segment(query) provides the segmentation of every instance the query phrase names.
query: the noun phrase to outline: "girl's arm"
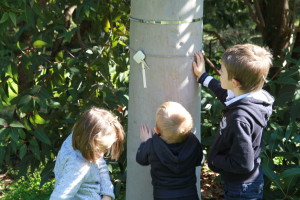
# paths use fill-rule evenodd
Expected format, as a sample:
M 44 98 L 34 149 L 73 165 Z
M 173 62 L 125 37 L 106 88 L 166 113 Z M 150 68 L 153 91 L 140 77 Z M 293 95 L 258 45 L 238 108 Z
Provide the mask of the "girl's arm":
M 82 163 L 77 160 L 69 159 L 64 165 L 62 170 L 61 177 L 57 178 L 56 180 L 55 187 L 51 195 L 50 200 L 69 199 L 70 199 L 75 196 L 89 171 L 90 167 L 90 165 L 82 160 Z
M 102 156 L 99 160 L 99 164 L 98 164 L 100 175 L 100 194 L 103 196 L 102 199 L 113 199 L 115 198 L 114 191 L 114 187 L 111 181 L 108 168 L 106 162 Z

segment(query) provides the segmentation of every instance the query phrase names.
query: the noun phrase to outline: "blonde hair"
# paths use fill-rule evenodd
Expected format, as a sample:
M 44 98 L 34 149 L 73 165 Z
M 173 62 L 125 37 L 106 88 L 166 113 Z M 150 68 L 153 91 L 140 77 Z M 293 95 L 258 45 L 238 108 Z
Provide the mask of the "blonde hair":
M 272 66 L 272 62 L 273 58 L 271 53 L 268 48 L 262 47 L 256 45 L 250 44 L 238 44 L 240 45 L 235 45 L 227 49 L 222 56 L 222 63 L 226 69 L 228 73 L 228 80 L 234 79 L 238 81 L 241 85 L 240 89 L 246 92 L 249 92 L 261 89 L 263 86 L 269 71 L 270 67 Z
M 84 112 L 81 116 L 76 122 L 73 128 L 72 145 L 74 149 L 80 151 L 84 158 L 95 163 L 101 153 L 105 153 L 106 150 L 111 158 L 117 160 L 123 150 L 123 145 L 125 138 L 125 134 L 122 126 L 115 116 L 108 110 L 102 109 L 96 107 L 92 107 Z M 111 136 L 115 134 L 116 140 L 111 147 L 108 146 L 105 136 Z
M 157 109 L 156 116 L 156 126 L 160 132 L 161 136 L 162 139 L 168 143 L 178 143 L 183 141 L 191 130 L 193 126 L 193 121 L 191 116 L 189 112 L 180 104 L 176 102 L 169 101 L 164 103 Z

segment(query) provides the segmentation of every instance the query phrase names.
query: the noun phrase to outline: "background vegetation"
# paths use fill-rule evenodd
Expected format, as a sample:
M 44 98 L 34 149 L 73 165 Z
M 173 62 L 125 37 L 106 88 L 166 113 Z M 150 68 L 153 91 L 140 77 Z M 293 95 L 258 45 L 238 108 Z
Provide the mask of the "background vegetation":
M 129 63 L 129 26 L 130 0 L 0 0 L 0 7 L 0 118 L 0 174 L 15 181 L 9 185 L 1 178 L 0 183 L 1 192 L 5 199 L 47 199 L 52 191 L 54 159 L 62 143 L 70 132 L 73 124 L 80 112 L 92 105 L 108 108 L 118 115 L 126 130 L 127 116 Z M 265 199 L 300 199 L 300 134 L 300 91 L 299 87 L 300 57 L 300 30 L 299 26 L 300 4 L 294 0 L 230 0 L 226 1 L 204 0 L 204 34 L 203 41 L 205 53 L 211 62 L 208 66 L 218 66 L 222 52 L 230 45 L 247 42 L 267 46 L 271 49 L 274 55 L 274 65 L 267 80 L 266 88 L 275 98 L 274 112 L 264 136 L 265 147 L 262 153 L 265 176 Z M 218 125 L 222 106 L 209 91 L 203 91 L 202 106 L 202 138 L 205 149 L 209 150 L 211 139 Z M 124 195 L 126 175 L 126 150 L 118 163 L 108 160 L 118 199 L 125 199 Z M 211 74 L 217 77 L 216 72 L 209 68 Z

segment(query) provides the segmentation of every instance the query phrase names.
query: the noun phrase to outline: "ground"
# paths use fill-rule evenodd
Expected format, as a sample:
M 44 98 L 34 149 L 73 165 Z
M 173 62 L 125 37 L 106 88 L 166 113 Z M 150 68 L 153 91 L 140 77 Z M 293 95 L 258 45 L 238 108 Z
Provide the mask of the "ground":
M 224 200 L 223 195 L 223 188 L 220 182 L 215 181 L 215 177 L 216 178 L 218 174 L 211 171 L 208 168 L 205 163 L 201 170 L 201 199 L 204 200 Z
M 1 197 L 2 199 L 3 195 L 1 191 L 4 191 L 7 185 L 11 184 L 13 181 L 11 177 L 6 173 L 4 174 L 0 174 L 0 199 Z
M 201 199 L 204 200 L 224 200 L 223 195 L 223 190 L 222 185 L 218 182 L 214 180 L 217 176 L 217 174 L 209 170 L 206 164 L 205 163 L 201 170 Z M 4 191 L 5 190 L 5 186 L 8 185 L 13 182 L 12 178 L 7 174 L 0 174 L 0 191 Z M 1 192 L 0 193 L 0 198 L 4 197 L 3 196 Z

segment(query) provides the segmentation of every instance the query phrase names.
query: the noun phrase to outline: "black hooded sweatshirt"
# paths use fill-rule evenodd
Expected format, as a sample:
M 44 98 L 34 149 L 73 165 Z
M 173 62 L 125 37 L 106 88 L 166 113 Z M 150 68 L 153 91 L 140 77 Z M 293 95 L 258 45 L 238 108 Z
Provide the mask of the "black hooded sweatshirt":
M 261 161 L 260 154 L 263 143 L 262 138 L 263 130 L 266 126 L 272 112 L 272 105 L 274 101 L 273 97 L 266 91 L 262 90 L 260 95 L 264 98 L 254 98 L 250 96 L 239 100 L 225 107 L 222 112 L 223 114 L 219 129 L 215 136 L 211 151 L 208 156 L 208 164 L 210 169 L 221 174 L 222 180 L 233 183 L 246 183 L 255 180 L 261 172 L 260 165 Z M 227 90 L 222 89 L 219 81 L 213 79 L 209 82 L 208 86 L 223 104 L 226 100 L 227 94 Z M 201 84 L 201 76 L 199 81 Z
M 169 144 L 162 140 L 158 134 L 154 134 L 153 137 L 140 144 L 136 156 L 136 161 L 142 165 L 151 165 L 151 173 L 154 197 L 159 198 L 172 198 L 188 196 L 196 194 L 197 196 L 196 179 L 196 166 L 200 166 L 203 162 L 204 158 L 201 145 L 199 141 L 193 133 L 189 133 L 185 141 L 181 143 Z

